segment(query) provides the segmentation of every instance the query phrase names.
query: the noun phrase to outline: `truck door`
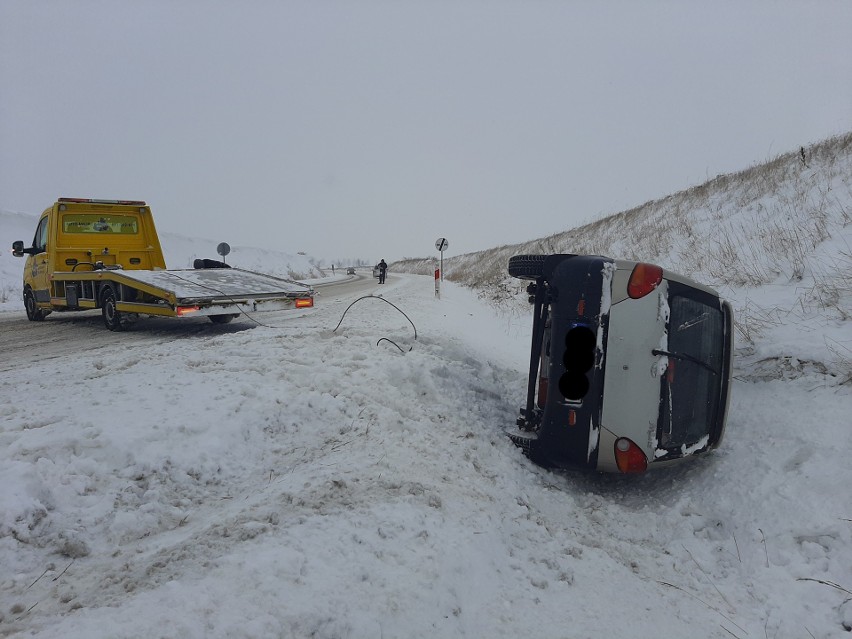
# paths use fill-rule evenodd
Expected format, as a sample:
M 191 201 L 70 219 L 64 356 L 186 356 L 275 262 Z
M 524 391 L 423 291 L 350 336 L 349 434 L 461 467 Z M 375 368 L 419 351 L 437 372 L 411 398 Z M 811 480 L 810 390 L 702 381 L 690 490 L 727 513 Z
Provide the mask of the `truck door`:
M 33 245 L 34 252 L 28 256 L 24 274 L 25 284 L 29 284 L 34 293 L 36 301 L 41 303 L 50 302 L 50 296 L 48 276 L 49 261 L 48 240 L 49 216 L 45 215 L 40 220 L 34 236 Z

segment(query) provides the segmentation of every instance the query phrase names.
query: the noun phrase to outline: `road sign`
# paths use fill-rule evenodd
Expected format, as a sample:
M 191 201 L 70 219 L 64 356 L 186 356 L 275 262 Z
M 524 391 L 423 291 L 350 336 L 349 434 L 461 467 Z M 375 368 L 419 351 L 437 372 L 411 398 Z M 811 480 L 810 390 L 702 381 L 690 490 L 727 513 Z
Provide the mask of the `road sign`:
M 447 238 L 440 238 L 436 240 L 435 245 L 436 249 L 440 252 L 440 279 L 442 282 L 444 276 L 443 261 L 443 252 L 448 248 L 449 244 Z
M 230 247 L 228 243 L 222 242 L 217 247 L 217 253 L 222 256 L 227 256 L 230 252 Z

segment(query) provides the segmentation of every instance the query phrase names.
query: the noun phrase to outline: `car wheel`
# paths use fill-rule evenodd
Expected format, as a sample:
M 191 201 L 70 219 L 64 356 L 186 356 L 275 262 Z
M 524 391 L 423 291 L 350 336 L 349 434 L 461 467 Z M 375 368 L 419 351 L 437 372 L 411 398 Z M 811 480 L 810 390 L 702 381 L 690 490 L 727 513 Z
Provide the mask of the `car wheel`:
M 105 287 L 102 292 L 101 297 L 102 314 L 106 327 L 112 331 L 125 331 L 128 327 L 130 322 L 123 314 L 117 310 L 117 303 L 115 293 L 111 287 Z
M 223 314 L 221 315 L 215 315 L 209 316 L 210 321 L 215 324 L 227 324 L 240 315 L 236 314 Z
M 30 321 L 43 321 L 48 313 L 39 308 L 38 307 L 32 290 L 28 288 L 24 293 L 24 303 L 27 316 Z
M 508 273 L 513 277 L 521 279 L 537 279 L 543 276 L 543 269 L 546 255 L 517 255 L 510 258 L 508 264 Z

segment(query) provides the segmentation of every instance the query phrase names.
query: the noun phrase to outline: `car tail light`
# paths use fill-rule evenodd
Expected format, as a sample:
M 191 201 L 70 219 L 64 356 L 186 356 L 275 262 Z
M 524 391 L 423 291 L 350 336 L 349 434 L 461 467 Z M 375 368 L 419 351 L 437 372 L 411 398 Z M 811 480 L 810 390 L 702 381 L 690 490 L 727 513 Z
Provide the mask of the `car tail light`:
M 663 269 L 656 265 L 645 263 L 639 263 L 635 265 L 628 283 L 628 294 L 630 298 L 637 299 L 644 297 L 651 292 L 662 282 L 663 276 Z
M 629 439 L 625 438 L 619 438 L 615 443 L 614 447 L 617 466 L 622 473 L 641 473 L 646 471 L 647 467 L 647 458 L 642 450 L 633 442 Z
M 314 302 L 313 298 L 300 298 L 295 300 L 295 308 L 309 308 L 314 306 Z
M 546 403 L 548 392 L 548 377 L 540 375 L 539 380 L 537 400 L 537 404 L 539 408 L 544 408 Z

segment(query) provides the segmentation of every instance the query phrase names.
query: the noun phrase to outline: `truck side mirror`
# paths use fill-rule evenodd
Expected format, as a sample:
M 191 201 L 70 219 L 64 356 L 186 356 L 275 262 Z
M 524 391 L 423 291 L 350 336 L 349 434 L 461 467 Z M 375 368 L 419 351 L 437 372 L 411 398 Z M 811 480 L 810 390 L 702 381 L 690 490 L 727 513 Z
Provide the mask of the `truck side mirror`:
M 24 244 L 22 240 L 12 242 L 12 252 L 13 256 L 18 257 L 22 257 L 24 254 Z

